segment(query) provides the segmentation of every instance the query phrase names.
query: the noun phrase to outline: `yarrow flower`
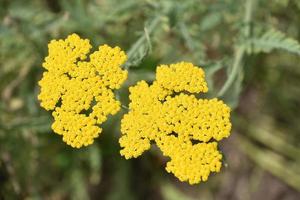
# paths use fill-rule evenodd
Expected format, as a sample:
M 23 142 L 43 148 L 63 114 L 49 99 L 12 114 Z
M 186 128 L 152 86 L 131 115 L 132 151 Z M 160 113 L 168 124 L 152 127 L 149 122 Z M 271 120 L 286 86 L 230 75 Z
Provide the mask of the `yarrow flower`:
M 95 51 L 89 55 L 91 47 L 89 39 L 81 39 L 77 34 L 72 34 L 64 40 L 52 40 L 48 45 L 49 54 L 45 59 L 43 66 L 47 71 L 43 73 L 43 77 L 39 82 L 41 89 L 38 99 L 41 101 L 41 106 L 47 110 L 52 110 L 54 121 L 52 128 L 55 132 L 63 137 L 63 141 L 72 146 L 78 148 L 92 144 L 95 138 L 97 138 L 102 131 L 99 125 L 104 122 L 109 114 L 116 114 L 120 108 L 120 102 L 116 100 L 114 95 L 113 90 L 118 89 L 127 78 L 127 71 L 121 69 L 121 65 L 126 61 L 127 57 L 125 53 L 118 47 L 113 48 L 107 45 L 99 46 L 99 50 Z
M 230 117 L 230 108 L 220 100 L 215 99 L 197 99 L 192 93 L 208 92 L 204 71 L 200 68 L 195 66 L 192 63 L 182 62 L 176 64 L 166 65 L 162 65 L 157 68 L 156 75 L 156 79 L 150 86 L 144 81 L 138 82 L 136 86 L 130 87 L 130 96 L 129 113 L 125 114 L 121 122 L 121 128 L 122 136 L 119 141 L 122 148 L 120 152 L 126 159 L 138 157 L 145 151 L 150 149 L 151 141 L 155 142 L 165 156 L 169 157 L 170 159 L 166 166 L 166 171 L 172 173 L 182 181 L 187 181 L 191 184 L 195 184 L 207 180 L 211 172 L 219 172 L 222 164 L 222 156 L 218 149 L 218 141 L 229 136 L 231 128 Z

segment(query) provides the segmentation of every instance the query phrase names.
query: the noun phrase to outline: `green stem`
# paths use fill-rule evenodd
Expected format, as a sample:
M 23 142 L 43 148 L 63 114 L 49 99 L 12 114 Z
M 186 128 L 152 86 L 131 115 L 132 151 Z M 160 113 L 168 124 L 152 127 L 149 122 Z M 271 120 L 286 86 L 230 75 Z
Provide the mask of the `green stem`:
M 121 107 L 126 110 L 128 111 L 130 109 L 128 107 L 122 104 L 121 103 Z
M 234 81 L 239 70 L 238 70 L 244 54 L 245 48 L 241 46 L 242 47 L 238 47 L 235 53 L 235 57 L 233 67 L 231 72 L 228 78 L 221 89 L 218 93 L 217 96 L 219 97 L 224 95 L 230 87 Z
M 159 23 L 161 19 L 161 16 L 156 16 L 151 22 L 148 28 L 145 27 L 145 30 L 146 34 L 143 34 L 133 45 L 130 49 L 127 54 L 129 61 L 134 55 L 134 54 L 142 44 L 146 41 L 147 41 L 148 34 L 150 35 L 152 33 Z M 128 70 L 130 66 L 129 65 L 125 65 L 124 69 Z
M 251 27 L 250 24 L 252 20 L 253 5 L 255 0 L 247 0 L 246 3 L 246 7 L 244 21 L 246 27 L 245 28 L 245 33 L 244 33 L 246 38 L 250 36 L 251 31 Z
M 241 45 L 242 46 L 238 46 L 235 52 L 235 56 L 231 73 L 230 74 L 223 86 L 218 93 L 217 96 L 219 96 L 219 97 L 224 95 L 230 87 L 234 81 L 237 75 L 242 62 L 245 51 L 245 48 Z M 249 38 L 251 34 L 251 28 L 250 24 L 252 19 L 253 5 L 253 4 L 255 0 L 247 0 L 246 2 L 245 9 L 244 24 L 245 22 L 244 34 L 244 38 Z

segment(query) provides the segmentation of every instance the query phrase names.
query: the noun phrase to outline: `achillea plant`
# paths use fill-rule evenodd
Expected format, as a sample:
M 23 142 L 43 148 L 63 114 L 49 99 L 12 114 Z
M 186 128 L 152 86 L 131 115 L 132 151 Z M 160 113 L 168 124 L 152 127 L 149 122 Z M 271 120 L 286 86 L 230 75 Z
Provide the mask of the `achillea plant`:
M 72 146 L 78 148 L 92 144 L 94 140 L 102 131 L 99 125 L 104 122 L 109 114 L 114 115 L 120 108 L 120 102 L 115 99 L 113 90 L 118 89 L 127 77 L 127 71 L 121 69 L 121 65 L 126 61 L 127 57 L 123 51 L 118 47 L 113 48 L 106 45 L 100 46 L 98 51 L 94 52 L 88 56 L 91 48 L 90 42 L 86 39 L 81 39 L 77 34 L 72 34 L 64 40 L 53 40 L 48 44 L 49 54 L 45 59 L 43 66 L 47 71 L 43 73 L 43 76 L 39 83 L 41 90 L 38 98 L 45 109 L 53 111 L 54 122 L 51 127 L 56 133 L 63 136 L 63 141 Z
M 191 184 L 195 184 L 207 180 L 210 172 L 220 172 L 222 156 L 217 147 L 219 141 L 229 136 L 231 128 L 230 117 L 230 108 L 221 101 L 216 99 L 198 99 L 190 93 L 208 92 L 208 90 L 204 75 L 204 71 L 190 63 L 182 62 L 177 64 L 165 65 L 157 67 L 156 79 L 150 87 L 145 81 L 138 82 L 137 85 L 130 88 L 130 96 L 129 113 L 125 114 L 121 122 L 121 128 L 122 136 L 119 141 L 122 148 L 120 152 L 127 159 L 140 156 L 146 150 L 150 148 L 151 141 L 154 141 L 163 153 L 164 156 L 168 156 L 171 160 L 167 163 L 166 170 L 172 173 L 182 181 L 187 181 Z
M 127 159 L 140 156 L 146 150 L 150 148 L 151 141 L 154 141 L 161 150 L 170 160 L 167 164 L 166 170 L 172 173 L 182 181 L 188 181 L 191 185 L 207 180 L 210 172 L 220 172 L 222 156 L 218 150 L 217 141 L 229 136 L 231 128 L 230 117 L 230 108 L 221 101 L 216 99 L 197 99 L 192 93 L 208 92 L 204 71 L 190 63 L 182 62 L 170 66 L 164 65 L 157 67 L 156 79 L 150 86 L 144 81 L 138 82 L 136 86 L 130 87 L 130 96 L 129 113 L 125 114 L 121 122 L 121 128 L 122 136 L 119 141 L 122 148 L 120 152 Z M 63 136 L 63 141 L 72 146 L 78 148 L 92 144 L 94 140 L 102 131 L 99 125 L 104 122 L 109 114 L 115 114 L 120 109 L 121 103 L 115 99 L 113 90 L 118 89 L 127 77 L 127 71 L 121 69 L 121 65 L 125 62 L 127 58 L 124 52 L 118 47 L 112 48 L 106 45 L 100 46 L 98 50 L 87 56 L 91 48 L 89 40 L 83 40 L 77 34 L 72 34 L 64 40 L 54 40 L 49 43 L 49 53 L 42 66 L 47 70 L 39 83 L 41 90 L 38 98 L 45 109 L 53 111 L 54 122 L 51 127 L 56 133 Z

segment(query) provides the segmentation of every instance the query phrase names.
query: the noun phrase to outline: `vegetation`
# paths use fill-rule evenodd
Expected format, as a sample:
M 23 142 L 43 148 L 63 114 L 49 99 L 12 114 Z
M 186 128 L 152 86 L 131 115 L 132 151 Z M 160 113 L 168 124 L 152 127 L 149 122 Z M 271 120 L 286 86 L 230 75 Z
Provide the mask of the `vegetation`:
M 158 0 L 75 0 L 71 1 L 63 0 L 0 0 L 0 7 L 0 164 L 0 199 L 173 199 L 300 199 L 300 130 L 298 109 L 300 105 L 300 42 L 300 0 L 246 0 L 242 1 L 230 0 Z M 74 149 L 62 142 L 60 136 L 52 132 L 51 125 L 53 120 L 50 114 L 41 108 L 37 99 L 39 88 L 37 83 L 41 78 L 43 70 L 41 65 L 47 53 L 47 44 L 52 39 L 63 38 L 72 33 L 76 33 L 83 38 L 89 38 L 93 46 L 106 43 L 112 46 L 120 46 L 127 54 L 129 59 L 124 67 L 129 70 L 128 80 L 117 95 L 124 105 L 128 105 L 128 87 L 140 80 L 153 81 L 155 77 L 155 69 L 157 65 L 188 61 L 204 68 L 209 88 L 208 94 L 202 96 L 208 98 L 217 97 L 224 100 L 232 109 L 232 132 L 230 137 L 222 142 L 221 150 L 226 157 L 223 161 L 225 166 L 221 171 L 206 182 L 193 186 L 180 182 L 170 174 L 165 173 L 164 166 L 167 161 L 155 147 L 139 158 L 127 161 L 119 154 L 120 120 L 123 114 L 127 112 L 126 108 L 103 124 L 103 132 L 93 145 L 86 148 Z

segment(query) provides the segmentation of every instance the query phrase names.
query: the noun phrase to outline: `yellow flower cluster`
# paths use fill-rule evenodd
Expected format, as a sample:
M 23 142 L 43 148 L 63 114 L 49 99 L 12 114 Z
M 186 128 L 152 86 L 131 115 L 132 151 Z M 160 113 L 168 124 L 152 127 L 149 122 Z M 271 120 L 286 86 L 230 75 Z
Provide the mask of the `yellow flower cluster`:
M 120 102 L 115 99 L 113 89 L 118 89 L 127 77 L 127 71 L 121 69 L 121 65 L 126 61 L 127 57 L 125 53 L 118 47 L 113 48 L 106 45 L 100 46 L 98 51 L 94 52 L 88 56 L 91 48 L 90 42 L 86 39 L 81 39 L 77 34 L 72 34 L 64 40 L 53 40 L 48 44 L 49 54 L 45 59 L 43 66 L 47 71 L 43 73 L 43 76 L 39 83 L 41 90 L 38 96 L 42 106 L 47 110 L 53 110 L 54 123 L 51 125 L 54 132 L 63 136 L 63 141 L 72 146 L 78 148 L 92 144 L 94 140 L 101 132 L 100 124 L 104 122 L 109 114 L 115 114 L 120 108 Z
M 182 181 L 187 181 L 191 184 L 195 184 L 201 181 L 206 181 L 211 172 L 219 172 L 221 167 L 221 162 L 222 156 L 218 150 L 216 142 L 229 136 L 231 128 L 230 117 L 230 108 L 221 101 L 216 99 L 197 99 L 194 95 L 186 93 L 208 92 L 204 71 L 190 63 L 184 62 L 175 64 L 158 66 L 156 74 L 156 79 L 150 87 L 145 81 L 138 82 L 137 85 L 130 88 L 130 96 L 129 113 L 125 114 L 121 122 L 121 128 L 122 136 L 119 141 L 122 148 L 120 152 L 127 159 L 140 156 L 144 151 L 149 149 L 151 145 L 151 141 L 154 141 L 163 153 L 164 156 L 168 156 L 171 160 L 167 163 L 166 170 L 172 173 Z

